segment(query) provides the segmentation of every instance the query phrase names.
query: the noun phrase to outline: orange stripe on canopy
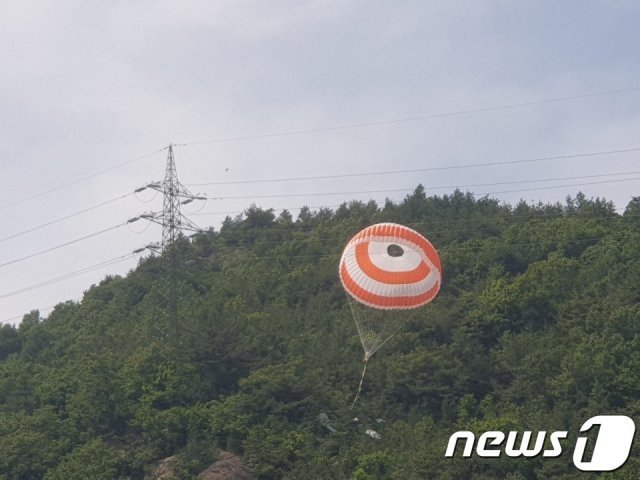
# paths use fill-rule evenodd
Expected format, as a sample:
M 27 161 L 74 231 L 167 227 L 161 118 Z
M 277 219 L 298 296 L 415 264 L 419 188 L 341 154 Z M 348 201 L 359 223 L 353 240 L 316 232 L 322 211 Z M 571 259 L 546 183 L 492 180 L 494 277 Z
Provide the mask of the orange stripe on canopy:
M 435 248 L 426 238 L 414 231 L 399 224 L 386 224 L 377 224 L 366 228 L 359 233 L 352 241 L 356 239 L 356 237 L 360 240 L 369 237 L 377 236 L 390 237 L 390 240 L 399 238 L 411 242 L 420 248 L 439 272 L 442 269 L 439 257 Z
M 414 296 L 397 296 L 387 297 L 374 294 L 365 290 L 361 287 L 352 279 L 347 270 L 346 265 L 342 263 L 340 271 L 340 276 L 344 287 L 355 299 L 365 304 L 375 308 L 386 309 L 405 309 L 416 308 L 432 300 L 439 291 L 440 285 L 439 281 L 430 289 L 426 292 L 422 294 Z
M 369 241 L 357 244 L 355 250 L 355 255 L 358 266 L 368 277 L 379 282 L 387 284 L 407 284 L 416 283 L 425 279 L 430 274 L 430 269 L 424 261 L 420 262 L 419 266 L 412 270 L 395 272 L 381 269 L 374 264 L 369 254 Z

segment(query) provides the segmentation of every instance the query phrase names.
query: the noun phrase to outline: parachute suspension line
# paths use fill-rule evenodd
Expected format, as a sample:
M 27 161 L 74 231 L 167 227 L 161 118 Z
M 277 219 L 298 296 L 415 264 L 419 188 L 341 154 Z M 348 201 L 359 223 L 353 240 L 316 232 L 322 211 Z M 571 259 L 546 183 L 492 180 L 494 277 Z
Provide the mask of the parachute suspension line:
M 367 322 L 356 301 L 347 294 L 348 302 L 352 314 L 364 352 L 363 367 L 361 376 L 358 387 L 357 392 L 351 405 L 352 410 L 360 396 L 369 359 L 388 341 L 393 337 L 398 330 L 397 328 L 387 334 L 385 339 L 380 333 L 375 333 Z M 387 325 L 391 322 L 384 322 L 383 325 Z
M 442 267 L 437 251 L 429 241 L 419 233 L 405 226 L 393 223 L 380 223 L 363 229 L 349 240 L 342 254 L 339 267 L 340 280 L 347 294 L 349 304 L 364 351 L 364 364 L 358 389 L 351 405 L 352 410 L 360 397 L 368 360 L 399 331 L 407 319 L 406 310 L 416 309 L 430 302 L 438 293 L 442 279 Z
M 364 325 L 361 322 L 360 316 L 356 310 L 355 306 L 355 302 L 347 293 L 348 303 L 353 316 L 361 343 L 365 352 L 365 359 L 369 360 L 368 359 L 373 352 L 369 353 L 367 345 L 365 344 L 366 334 L 363 330 Z
M 367 320 L 359 305 L 351 296 L 347 295 L 349 307 L 350 307 L 362 346 L 367 360 L 372 356 L 399 331 L 400 327 L 398 324 L 392 330 L 390 329 L 394 322 L 391 322 L 389 318 L 384 318 L 385 314 L 392 315 L 390 312 L 368 312 L 372 318 Z M 372 328 L 375 324 L 378 328 Z M 376 317 L 382 317 L 377 319 L 376 323 Z
M 357 401 L 360 397 L 360 395 L 367 366 L 368 360 L 371 357 L 367 354 L 365 354 L 364 360 L 364 364 L 357 392 L 355 396 L 350 408 L 352 411 Z
M 362 372 L 357 391 L 350 408 L 352 410 L 360 396 L 361 391 L 366 371 L 367 364 L 369 359 L 374 352 L 370 351 L 365 341 L 366 334 L 363 330 L 364 325 L 361 324 L 360 317 L 357 312 L 355 306 L 355 301 L 347 294 L 348 299 L 348 303 L 350 307 L 358 332 L 363 348 L 365 352 L 364 357 L 364 363 Z
M 396 330 L 391 333 L 388 337 L 373 349 L 369 355 L 369 357 L 371 356 L 386 343 L 394 337 L 398 330 L 397 328 Z

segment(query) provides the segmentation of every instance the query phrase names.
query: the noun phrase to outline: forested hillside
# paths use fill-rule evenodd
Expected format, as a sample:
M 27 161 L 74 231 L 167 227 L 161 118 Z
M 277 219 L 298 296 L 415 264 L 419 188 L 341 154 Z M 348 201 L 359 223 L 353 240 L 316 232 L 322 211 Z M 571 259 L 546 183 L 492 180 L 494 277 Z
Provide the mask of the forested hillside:
M 5 324 L 0 330 L 0 478 L 10 480 L 143 479 L 160 459 L 176 454 L 175 478 L 192 479 L 226 450 L 239 455 L 257 479 L 484 479 L 585 478 L 572 464 L 571 450 L 580 425 L 591 416 L 617 413 L 640 419 L 640 199 L 633 200 L 621 215 L 606 201 L 578 196 L 558 205 L 508 205 L 462 193 L 428 197 L 420 186 L 401 203 L 348 203 L 335 210 L 302 210 L 297 218 L 253 207 L 236 219 L 227 218 L 219 232 L 211 230 L 176 244 L 177 279 L 167 283 L 162 257 L 145 258 L 126 278 L 110 277 L 87 290 L 81 302 L 60 303 L 46 319 L 31 311 L 16 328 Z M 337 270 L 341 250 L 350 237 L 367 225 L 385 221 L 402 223 L 424 234 L 439 250 L 443 267 L 442 291 L 430 305 L 407 313 L 405 325 L 370 361 L 360 401 L 350 410 L 362 368 L 362 350 Z M 570 430 L 564 454 L 556 458 L 509 459 L 444 458 L 449 435 L 457 431 Z M 601 478 L 637 478 L 640 467 L 639 448 L 623 468 Z M 179 292 L 174 309 L 168 290 L 173 287 Z M 380 433 L 380 440 L 364 434 L 368 428 Z

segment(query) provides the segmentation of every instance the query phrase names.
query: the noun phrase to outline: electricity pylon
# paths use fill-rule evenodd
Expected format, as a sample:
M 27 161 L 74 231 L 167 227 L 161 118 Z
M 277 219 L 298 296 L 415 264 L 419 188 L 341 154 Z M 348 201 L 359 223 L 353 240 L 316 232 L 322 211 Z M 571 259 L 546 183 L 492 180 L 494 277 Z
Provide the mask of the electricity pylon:
M 148 188 L 155 190 L 163 194 L 163 212 L 154 212 L 142 214 L 140 218 L 149 220 L 162 226 L 162 238 L 161 247 L 165 273 L 166 289 L 166 294 L 169 301 L 168 310 L 174 325 L 177 331 L 178 276 L 179 266 L 178 261 L 177 242 L 184 231 L 195 232 L 203 231 L 181 212 L 181 206 L 197 200 L 207 200 L 205 196 L 193 195 L 178 179 L 172 145 L 169 145 L 164 181 L 151 183 L 136 190 L 138 192 Z
M 200 228 L 181 212 L 181 206 L 192 202 L 195 200 L 206 200 L 206 197 L 192 194 L 179 180 L 177 173 L 173 151 L 173 146 L 169 144 L 168 151 L 168 155 L 164 180 L 160 183 L 151 183 L 137 191 L 147 188 L 153 189 L 163 194 L 163 208 L 162 212 L 145 213 L 140 217 L 162 225 L 162 241 L 161 246 L 163 253 L 167 253 L 176 242 L 183 231 L 200 232 Z

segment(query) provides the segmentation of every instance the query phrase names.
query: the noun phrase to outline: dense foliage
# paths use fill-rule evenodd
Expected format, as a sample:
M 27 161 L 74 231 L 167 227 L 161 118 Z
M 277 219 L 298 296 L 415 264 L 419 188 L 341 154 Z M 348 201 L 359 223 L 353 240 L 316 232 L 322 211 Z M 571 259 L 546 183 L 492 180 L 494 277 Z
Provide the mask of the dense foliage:
M 219 232 L 211 230 L 175 245 L 176 279 L 169 282 L 162 257 L 145 258 L 126 278 L 110 277 L 87 290 L 81 303 L 61 303 L 45 320 L 34 310 L 15 328 L 6 324 L 0 328 L 0 479 L 142 479 L 158 459 L 177 454 L 176 478 L 191 478 L 210 464 L 220 450 L 235 451 L 260 479 L 484 479 L 583 478 L 571 462 L 571 445 L 582 422 L 593 415 L 618 413 L 640 419 L 640 200 L 634 200 L 620 216 L 609 202 L 577 196 L 560 205 L 508 205 L 462 193 L 429 198 L 420 186 L 400 204 L 348 203 L 333 211 L 303 209 L 298 218 L 252 207 L 236 219 L 227 218 Z M 371 359 L 360 402 L 348 410 L 360 377 L 362 351 L 336 270 L 340 252 L 349 237 L 363 227 L 381 221 L 401 222 L 425 234 L 440 251 L 444 272 L 443 290 L 433 303 L 407 315 L 405 326 Z M 512 459 L 444 458 L 447 442 L 453 431 L 570 430 L 564 454 L 557 458 Z M 625 466 L 606 478 L 638 478 L 640 459 L 637 447 Z M 374 428 L 383 437 L 378 440 L 364 434 Z M 177 289 L 177 304 L 172 304 L 171 288 Z

